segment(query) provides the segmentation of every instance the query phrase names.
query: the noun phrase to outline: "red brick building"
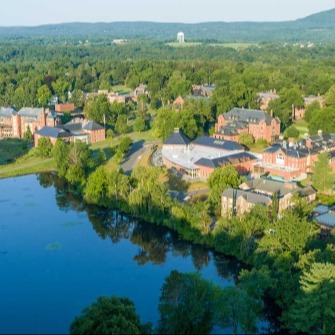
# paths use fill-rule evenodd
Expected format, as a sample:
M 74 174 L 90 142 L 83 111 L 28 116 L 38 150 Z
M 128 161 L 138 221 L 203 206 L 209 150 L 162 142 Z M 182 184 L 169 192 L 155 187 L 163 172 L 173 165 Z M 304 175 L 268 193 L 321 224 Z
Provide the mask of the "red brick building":
M 263 152 L 263 160 L 254 165 L 254 174 L 262 174 L 266 173 L 274 176 L 278 176 L 287 180 L 289 180 L 297 178 L 304 174 L 312 172 L 312 168 L 317 160 L 320 153 L 325 152 L 331 153 L 330 162 L 331 167 L 334 163 L 332 158 L 335 151 L 335 134 L 323 134 L 320 130 L 317 135 L 307 137 L 295 143 L 288 145 L 286 141 L 283 141 L 281 145 L 277 144 L 270 147 Z
M 233 108 L 232 110 L 224 114 L 219 115 L 217 122 L 215 125 L 215 130 L 213 137 L 220 139 L 238 141 L 240 134 L 245 133 L 251 134 L 255 140 L 262 139 L 271 142 L 280 136 L 280 121 L 278 118 L 274 118 L 264 111 L 237 108 Z
M 29 127 L 32 133 L 46 126 L 53 127 L 60 124 L 60 121 L 57 116 L 55 112 L 48 110 L 50 109 L 25 107 L 17 111 L 12 108 L 0 108 L 0 137 L 7 137 L 22 138 Z
M 39 138 L 43 137 L 47 137 L 54 144 L 58 138 L 62 138 L 66 141 L 76 141 L 80 140 L 88 144 L 98 142 L 105 140 L 105 128 L 93 121 L 84 121 L 82 122 L 77 122 L 75 123 L 71 122 L 67 124 L 60 126 L 56 127 L 52 127 L 46 126 L 39 130 L 35 132 L 34 137 L 35 146 L 37 146 Z

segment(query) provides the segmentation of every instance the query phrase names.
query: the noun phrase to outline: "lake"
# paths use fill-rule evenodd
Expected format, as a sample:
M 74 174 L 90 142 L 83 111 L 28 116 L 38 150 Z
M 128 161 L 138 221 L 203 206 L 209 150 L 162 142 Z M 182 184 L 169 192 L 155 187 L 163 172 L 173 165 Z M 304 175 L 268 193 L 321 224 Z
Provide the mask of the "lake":
M 110 210 L 85 205 L 65 188 L 62 181 L 54 175 L 50 174 L 32 175 L 0 180 L 0 328 L 0 333 L 12 334 L 16 333 L 41 334 L 55 333 L 62 334 L 69 332 L 69 326 L 75 316 L 79 315 L 83 308 L 90 305 L 100 296 L 126 296 L 133 300 L 142 322 L 151 322 L 156 326 L 159 318 L 158 309 L 160 290 L 165 278 L 173 270 L 184 272 L 200 271 L 203 277 L 223 286 L 234 285 L 234 279 L 240 270 L 240 263 L 204 248 L 180 240 L 176 234 L 162 227 L 134 220 Z

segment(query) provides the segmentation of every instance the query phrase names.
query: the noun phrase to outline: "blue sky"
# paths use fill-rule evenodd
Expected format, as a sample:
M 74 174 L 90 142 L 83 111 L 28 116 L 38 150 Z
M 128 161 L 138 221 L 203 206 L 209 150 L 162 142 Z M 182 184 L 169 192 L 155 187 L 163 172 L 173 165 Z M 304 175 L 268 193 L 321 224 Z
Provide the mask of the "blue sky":
M 335 0 L 205 0 L 2 0 L 0 26 L 28 25 L 32 26 L 50 23 L 77 22 L 98 22 L 131 21 L 176 22 L 194 23 L 198 22 L 219 21 L 231 22 L 236 21 L 278 21 L 293 20 L 322 11 L 335 8 Z

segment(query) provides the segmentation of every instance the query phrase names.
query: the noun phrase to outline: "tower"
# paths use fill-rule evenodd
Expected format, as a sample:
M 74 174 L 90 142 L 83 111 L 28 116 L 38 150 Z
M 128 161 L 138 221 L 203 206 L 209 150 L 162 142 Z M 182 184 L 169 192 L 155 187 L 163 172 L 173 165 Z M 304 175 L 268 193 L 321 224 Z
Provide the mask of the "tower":
M 185 36 L 183 32 L 179 32 L 177 35 L 177 41 L 180 43 L 184 43 L 185 42 L 184 38 Z

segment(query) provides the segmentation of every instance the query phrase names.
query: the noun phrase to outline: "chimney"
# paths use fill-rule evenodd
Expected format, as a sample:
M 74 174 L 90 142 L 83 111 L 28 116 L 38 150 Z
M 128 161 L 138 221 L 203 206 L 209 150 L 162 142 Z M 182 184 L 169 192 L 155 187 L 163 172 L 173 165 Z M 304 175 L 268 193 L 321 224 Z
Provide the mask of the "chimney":
M 273 110 L 271 108 L 270 115 L 272 118 L 273 116 Z
M 174 133 L 179 133 L 179 128 L 174 128 Z
M 318 137 L 319 135 L 322 139 L 322 130 L 318 130 Z

